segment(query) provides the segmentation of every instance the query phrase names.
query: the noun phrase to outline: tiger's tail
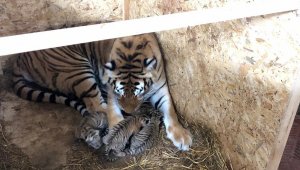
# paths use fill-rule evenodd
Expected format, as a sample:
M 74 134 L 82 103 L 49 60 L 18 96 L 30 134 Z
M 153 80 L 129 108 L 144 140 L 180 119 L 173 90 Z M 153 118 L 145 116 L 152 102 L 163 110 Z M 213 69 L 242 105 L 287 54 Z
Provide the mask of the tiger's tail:
M 27 80 L 21 75 L 14 73 L 13 74 L 13 87 L 14 91 L 18 96 L 22 98 L 30 101 L 41 102 L 45 102 L 63 104 L 72 107 L 78 111 L 79 111 L 82 116 L 85 116 L 89 114 L 87 110 L 85 105 L 77 100 L 67 96 L 61 93 L 53 91 L 50 89 L 40 86 L 37 84 L 28 80 Z

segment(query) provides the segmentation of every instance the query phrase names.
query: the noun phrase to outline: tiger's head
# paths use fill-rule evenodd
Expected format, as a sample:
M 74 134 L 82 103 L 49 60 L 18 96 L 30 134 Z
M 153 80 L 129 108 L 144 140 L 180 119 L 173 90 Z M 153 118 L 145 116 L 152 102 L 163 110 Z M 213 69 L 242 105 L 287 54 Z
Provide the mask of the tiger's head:
M 128 113 L 131 113 L 137 110 L 144 101 L 148 98 L 147 93 L 151 92 L 151 85 L 153 84 L 157 77 L 159 70 L 158 68 L 161 63 L 161 52 L 156 38 L 154 34 L 144 34 L 116 39 L 113 44 L 111 50 L 109 62 L 104 65 L 104 83 L 109 85 L 112 92 L 118 104 L 119 108 L 123 110 Z

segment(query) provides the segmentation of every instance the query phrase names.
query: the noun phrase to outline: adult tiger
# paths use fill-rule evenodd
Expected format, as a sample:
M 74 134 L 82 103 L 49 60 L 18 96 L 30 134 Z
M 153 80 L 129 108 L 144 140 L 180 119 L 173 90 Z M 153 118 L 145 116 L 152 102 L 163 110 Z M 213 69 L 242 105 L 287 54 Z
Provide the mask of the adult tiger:
M 179 122 L 169 92 L 165 74 L 163 56 L 155 34 L 143 34 L 138 35 L 108 40 L 43 50 L 21 54 L 18 58 L 14 66 L 14 91 L 21 97 L 29 100 L 46 102 L 63 103 L 75 108 L 83 113 L 82 108 L 86 107 L 88 114 L 86 119 L 95 118 L 98 113 L 106 113 L 109 126 L 110 129 L 124 119 L 122 114 L 122 110 L 128 113 L 138 109 L 143 102 L 150 101 L 152 105 L 163 113 L 163 119 L 166 129 L 168 138 L 171 139 L 175 146 L 181 150 L 188 150 L 192 142 L 191 134 Z M 91 125 L 91 122 L 98 122 L 96 121 L 86 121 L 81 127 L 89 130 L 81 132 L 82 136 L 89 137 L 86 141 L 95 148 L 102 146 L 98 142 L 100 132 L 96 133 L 98 125 Z M 104 98 L 107 94 L 107 100 Z

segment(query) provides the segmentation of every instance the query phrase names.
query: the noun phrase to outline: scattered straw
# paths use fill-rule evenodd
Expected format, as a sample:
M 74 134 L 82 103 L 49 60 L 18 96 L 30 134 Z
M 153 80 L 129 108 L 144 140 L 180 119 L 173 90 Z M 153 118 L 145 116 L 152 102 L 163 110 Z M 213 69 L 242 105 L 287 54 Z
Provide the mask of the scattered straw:
M 82 142 L 75 142 L 67 154 L 67 164 L 60 167 L 57 169 L 70 170 L 99 169 L 115 170 L 120 169 L 124 170 L 139 169 L 143 169 L 147 170 L 154 169 L 205 169 L 213 170 L 232 169 L 231 162 L 222 155 L 220 146 L 216 136 L 210 129 L 203 125 L 194 125 L 189 124 L 189 128 L 193 136 L 193 145 L 188 152 L 179 151 L 175 148 L 170 140 L 166 138 L 165 130 L 162 130 L 156 143 L 152 148 L 147 150 L 142 155 L 134 157 L 128 157 L 120 159 L 114 162 L 109 162 L 106 160 L 102 150 L 96 151 L 94 149 L 88 148 L 86 144 Z M 31 164 L 28 157 L 18 148 L 12 144 L 6 136 L 2 122 L 0 122 L 0 169 L 38 169 Z M 185 121 L 183 124 L 187 124 Z
M 3 140 L 8 144 L 9 143 L 4 134 L 4 130 L 1 123 L 0 124 L 0 131 L 2 135 Z
M 106 161 L 102 151 L 95 151 L 86 147 L 85 143 L 77 143 L 76 149 L 72 151 L 68 154 L 68 164 L 63 167 L 63 169 L 120 169 L 124 170 L 139 169 L 143 169 L 147 170 L 154 169 L 206 169 L 213 170 L 232 169 L 230 161 L 224 158 L 224 157 L 221 153 L 221 149 L 215 134 L 208 127 L 201 125 L 189 125 L 191 131 L 193 135 L 193 147 L 187 152 L 182 152 L 177 150 L 166 136 L 165 131 L 161 130 L 159 138 L 154 146 L 143 154 L 139 156 L 117 160 L 116 162 L 108 162 Z
M 34 170 L 39 168 L 34 167 L 30 161 L 29 160 L 28 156 L 26 155 L 18 148 L 13 144 L 9 142 L 9 139 L 7 138 L 6 137 L 7 134 L 5 134 L 4 129 L 3 123 L 4 122 L 0 121 L 0 129 L 1 133 L 0 138 L 0 168 L 1 170 L 18 169 L 23 169 Z
M 221 152 L 220 146 L 215 134 L 208 128 L 202 125 L 189 125 L 191 132 L 193 135 L 193 147 L 187 152 L 183 152 L 179 151 L 175 148 L 170 140 L 166 138 L 165 130 L 162 130 L 156 143 L 153 147 L 140 156 L 123 158 L 113 162 L 108 162 L 105 158 L 102 150 L 96 151 L 93 149 L 87 147 L 85 143 L 81 142 L 74 142 L 74 143 L 67 155 L 67 164 L 57 169 L 70 170 L 99 169 L 115 170 L 120 169 L 124 170 L 139 169 L 146 169 L 144 170 L 156 169 L 210 169 L 208 170 L 232 169 L 230 160 L 225 159 Z M 9 138 L 6 138 L 2 124 L 0 123 L 0 129 L 1 133 L 0 138 L 0 169 L 39 169 L 32 165 L 28 157 L 18 148 L 9 142 Z

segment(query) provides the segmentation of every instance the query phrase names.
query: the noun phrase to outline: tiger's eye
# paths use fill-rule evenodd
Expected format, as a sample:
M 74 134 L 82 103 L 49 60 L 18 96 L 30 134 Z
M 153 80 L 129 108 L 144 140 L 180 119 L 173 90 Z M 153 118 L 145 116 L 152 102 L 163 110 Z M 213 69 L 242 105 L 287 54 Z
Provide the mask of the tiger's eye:
M 137 50 L 139 50 L 143 48 L 144 46 L 145 45 L 141 44 L 137 46 L 136 49 Z

